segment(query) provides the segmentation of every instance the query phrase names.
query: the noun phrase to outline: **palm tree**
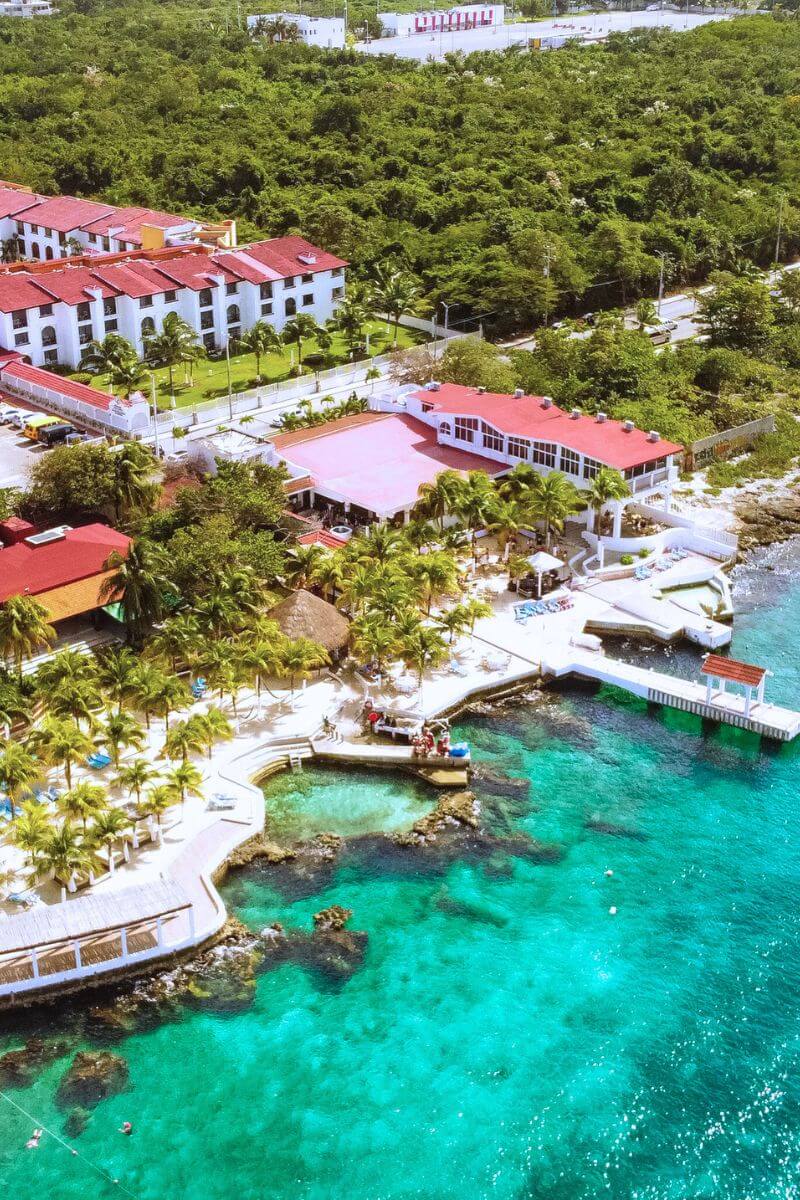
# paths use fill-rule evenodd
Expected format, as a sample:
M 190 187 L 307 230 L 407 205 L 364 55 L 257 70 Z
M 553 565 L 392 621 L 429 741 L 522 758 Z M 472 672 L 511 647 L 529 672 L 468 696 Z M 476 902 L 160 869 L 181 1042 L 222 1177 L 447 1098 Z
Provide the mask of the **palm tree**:
M 456 511 L 470 532 L 473 562 L 476 558 L 476 539 L 478 530 L 488 525 L 495 505 L 495 493 L 492 482 L 484 471 L 474 470 L 469 472 L 462 490 L 456 500 Z
M 441 633 L 436 629 L 420 625 L 411 636 L 404 641 L 401 648 L 401 656 L 408 667 L 416 669 L 418 676 L 418 684 L 421 688 L 424 673 L 427 667 L 440 665 L 448 657 L 448 648 Z
M 215 706 L 210 706 L 208 710 L 204 713 L 193 714 L 189 719 L 189 724 L 193 724 L 198 729 L 201 740 L 206 747 L 209 759 L 211 758 L 212 750 L 215 741 L 226 741 L 232 739 L 234 735 L 233 728 L 222 710 Z
M 65 678 L 52 688 L 42 694 L 51 714 L 60 717 L 70 716 L 78 726 L 85 720 L 89 728 L 95 720 L 94 715 L 102 705 L 102 695 L 97 683 L 89 679 L 73 679 Z
M 529 501 L 531 491 L 539 477 L 539 473 L 529 464 L 520 461 L 499 483 L 498 490 L 501 497 L 508 500 L 520 502 L 525 504 Z
M 321 590 L 323 598 L 335 602 L 337 591 L 344 587 L 345 573 L 344 558 L 340 552 L 335 551 L 324 556 L 314 567 L 310 582 Z
M 104 565 L 105 569 L 112 572 L 101 585 L 100 597 L 103 602 L 121 598 L 127 637 L 132 644 L 139 645 L 150 626 L 161 618 L 163 607 L 163 593 L 170 585 L 162 573 L 161 559 L 148 542 L 135 538 L 124 555 L 114 550 Z
M 66 817 L 80 819 L 85 834 L 88 819 L 96 816 L 108 807 L 108 797 L 105 787 L 84 779 L 73 788 L 60 796 L 57 803 L 58 808 Z
M 287 641 L 281 652 L 281 663 L 283 671 L 289 680 L 290 692 L 293 698 L 298 678 L 306 678 L 314 671 L 329 663 L 330 659 L 328 653 L 321 645 L 307 638 L 300 638 L 295 640 Z
M 318 323 L 310 314 L 300 313 L 286 321 L 281 336 L 282 342 L 286 345 L 296 344 L 298 349 L 298 365 L 302 365 L 302 342 L 315 337 L 319 329 Z
M 195 614 L 190 612 L 183 612 L 167 619 L 148 640 L 147 652 L 155 657 L 168 659 L 173 672 L 177 672 L 179 662 L 186 663 L 201 643 L 199 623 Z
M 165 731 L 169 731 L 169 717 L 175 711 L 189 706 L 192 699 L 191 694 L 186 684 L 176 676 L 168 675 L 162 675 L 157 685 L 152 696 L 154 714 L 164 718 L 165 726 Z
M 119 769 L 120 755 L 121 748 L 133 747 L 136 751 L 141 750 L 145 740 L 145 735 L 138 721 L 128 713 L 121 712 L 109 714 L 98 738 L 98 744 L 108 746 L 112 758 L 112 762 L 115 769 Z
M 397 647 L 397 639 L 393 626 L 382 614 L 372 612 L 363 615 L 351 625 L 353 650 L 360 661 L 365 663 L 374 662 L 379 672 L 383 672 L 383 665 L 386 659 L 391 656 Z
M 113 460 L 114 474 L 112 497 L 117 523 L 122 516 L 145 508 L 152 499 L 156 490 L 156 485 L 151 481 L 150 476 L 154 465 L 150 452 L 138 443 L 129 443 L 116 453 Z
M 65 681 L 74 682 L 97 682 L 98 675 L 96 661 L 92 656 L 72 649 L 62 649 L 52 655 L 37 668 L 35 679 L 36 688 L 44 696 Z
M 118 333 L 110 332 L 101 340 L 93 340 L 88 344 L 80 362 L 80 369 L 98 375 L 112 375 L 115 369 L 126 363 L 136 362 L 137 357 L 135 348 L 128 340 Z
M 102 650 L 97 657 L 99 685 L 108 697 L 118 705 L 118 712 L 122 711 L 123 703 L 134 695 L 136 677 L 141 668 L 139 657 L 129 648 Z
M 327 556 L 324 547 L 317 545 L 298 545 L 293 547 L 287 552 L 284 570 L 284 580 L 287 586 L 294 588 L 305 588 L 309 582 L 314 576 L 319 565 Z
M 27 747 L 18 742 L 9 740 L 2 743 L 0 754 L 0 782 L 10 801 L 12 821 L 15 816 L 15 802 L 42 777 L 42 767 Z
M 282 651 L 286 640 L 277 632 L 273 637 L 259 637 L 255 642 L 246 644 L 242 658 L 242 666 L 255 679 L 257 700 L 259 711 L 261 710 L 261 696 L 264 678 L 279 677 L 283 671 Z
M 203 750 L 205 744 L 197 725 L 193 725 L 190 720 L 178 722 L 168 731 L 162 751 L 162 756 L 174 760 L 179 759 L 185 764 L 192 753 Z
M 419 489 L 417 502 L 413 511 L 417 518 L 438 520 L 440 530 L 444 530 L 444 521 L 449 512 L 457 511 L 458 500 L 464 491 L 464 477 L 454 470 L 448 469 L 439 473 L 433 482 L 422 484 Z
M 398 345 L 400 318 L 412 309 L 419 296 L 419 290 L 411 277 L 402 271 L 382 266 L 376 270 L 374 284 L 374 294 L 376 303 L 394 322 L 394 346 Z
M 109 873 L 113 875 L 115 868 L 115 862 L 113 848 L 130 825 L 130 818 L 119 808 L 107 808 L 95 815 L 90 832 L 90 840 L 96 846 L 104 846 L 107 854 Z
M 352 358 L 362 339 L 364 326 L 373 319 L 374 313 L 365 290 L 352 286 L 346 296 L 339 302 L 335 315 L 330 323 L 332 327 L 342 332 L 346 341 Z
M 382 523 L 377 523 L 372 525 L 366 534 L 353 539 L 348 543 L 346 553 L 348 558 L 367 563 L 386 563 L 393 559 L 401 549 L 404 539 L 402 532 Z
M 620 501 L 630 496 L 629 486 L 620 472 L 605 466 L 600 469 L 592 482 L 589 494 L 589 506 L 593 516 L 593 526 L 596 533 L 600 535 L 600 523 L 602 510 L 605 505 L 612 501 Z
M 449 633 L 449 641 L 451 646 L 456 635 L 462 633 L 469 627 L 471 618 L 470 614 L 467 610 L 465 605 L 457 605 L 437 616 L 437 624 L 444 630 Z
M 41 878 L 50 875 L 60 882 L 66 884 L 71 891 L 75 891 L 75 876 L 80 872 L 90 872 L 96 860 L 95 855 L 90 842 L 83 838 L 71 823 L 65 821 L 60 826 L 50 829 L 36 853 L 35 866 L 37 878 Z
M 489 602 L 475 597 L 471 597 L 461 605 L 467 618 L 470 635 L 474 634 L 474 629 L 476 621 L 493 615 L 493 608 Z
M 546 476 L 536 475 L 531 487 L 530 510 L 532 518 L 544 522 L 546 544 L 549 549 L 552 531 L 562 532 L 567 517 L 582 510 L 584 504 L 576 487 L 560 471 L 552 471 Z
M 115 784 L 130 794 L 135 796 L 137 808 L 140 806 L 142 789 L 158 777 L 158 771 L 145 760 L 140 759 L 120 767 L 115 780 Z
M 187 360 L 187 353 L 191 354 L 197 344 L 197 335 L 189 323 L 176 312 L 170 312 L 165 316 L 161 333 L 151 335 L 145 339 L 146 358 L 157 366 L 167 366 L 170 393 L 174 393 L 174 370 L 177 365 Z
M 176 804 L 176 796 L 172 789 L 165 784 L 151 788 L 145 795 L 142 804 L 142 815 L 150 817 L 156 816 L 159 831 L 161 827 L 161 818 L 164 812 Z
M 37 852 L 45 839 L 50 828 L 50 823 L 46 809 L 36 801 L 29 801 L 22 804 L 14 822 L 9 837 L 11 843 L 26 854 L 29 862 L 33 863 Z
M 27 744 L 44 762 L 58 766 L 63 766 L 67 788 L 72 789 L 72 767 L 76 760 L 85 757 L 93 751 L 93 744 L 89 736 L 71 721 L 48 716 L 43 723 L 31 732 Z
M 125 399 L 129 399 L 133 392 L 140 389 L 149 381 L 151 373 L 145 365 L 134 358 L 130 360 L 116 364 L 111 369 L 109 378 L 112 388 L 119 388 Z
M 504 556 L 508 544 L 531 519 L 529 511 L 521 501 L 498 498 L 494 506 L 488 527 L 491 532 L 496 534 L 499 547 Z
M 417 519 L 405 526 L 403 531 L 404 539 L 409 546 L 416 550 L 418 554 L 438 541 L 440 534 L 432 521 L 421 519 Z
M 256 382 L 261 383 L 261 359 L 271 353 L 280 354 L 282 350 L 282 343 L 281 338 L 273 327 L 263 320 L 258 320 L 239 340 L 239 344 L 245 351 L 254 355 L 256 362 Z
M 165 778 L 166 786 L 180 798 L 182 812 L 187 796 L 201 796 L 202 775 L 199 769 L 193 764 L 184 761 L 167 772 Z
M 457 585 L 458 575 L 456 564 L 449 553 L 442 551 L 436 551 L 417 558 L 413 565 L 413 576 L 420 581 L 423 589 L 423 596 L 426 607 L 426 614 L 430 614 L 434 598 L 443 594 L 454 591 Z
M 643 332 L 646 327 L 656 323 L 658 319 L 656 307 L 652 300 L 647 298 L 643 298 L 637 301 L 634 311 L 636 321 L 639 332 Z
M 160 712 L 160 700 L 159 695 L 165 676 L 159 669 L 146 662 L 140 662 L 130 680 L 130 702 L 134 709 L 143 714 L 147 731 L 151 726 L 151 718 Z
M 56 632 L 48 622 L 48 610 L 31 595 L 16 595 L 7 599 L 0 608 L 0 656 L 15 665 L 18 681 L 22 680 L 22 664 L 24 659 L 55 640 Z

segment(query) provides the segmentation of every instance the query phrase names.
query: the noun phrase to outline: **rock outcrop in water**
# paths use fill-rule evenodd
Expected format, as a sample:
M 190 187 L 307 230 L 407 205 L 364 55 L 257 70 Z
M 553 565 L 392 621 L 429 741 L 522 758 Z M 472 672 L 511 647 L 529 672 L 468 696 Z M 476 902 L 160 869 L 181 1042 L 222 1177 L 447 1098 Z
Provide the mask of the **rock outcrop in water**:
M 102 1100 L 125 1089 L 128 1082 L 128 1066 L 125 1059 L 108 1051 L 79 1051 L 60 1083 L 56 1095 L 56 1101 L 63 1109 L 78 1106 L 87 1109 L 93 1107 Z
M 410 831 L 393 834 L 391 839 L 398 845 L 407 846 L 429 841 L 436 838 L 446 827 L 459 825 L 477 829 L 479 825 L 479 806 L 474 791 L 445 792 L 439 795 L 436 807 L 429 813 L 415 822 Z
M 47 1041 L 38 1037 L 31 1037 L 21 1049 L 9 1051 L 0 1057 L 0 1088 L 23 1087 L 29 1086 L 43 1069 L 68 1052 L 69 1047 L 67 1043 L 62 1041 Z
M 634 828 L 597 818 L 589 818 L 584 821 L 584 828 L 588 831 L 602 834 L 608 836 L 644 842 L 648 840 L 647 834 Z

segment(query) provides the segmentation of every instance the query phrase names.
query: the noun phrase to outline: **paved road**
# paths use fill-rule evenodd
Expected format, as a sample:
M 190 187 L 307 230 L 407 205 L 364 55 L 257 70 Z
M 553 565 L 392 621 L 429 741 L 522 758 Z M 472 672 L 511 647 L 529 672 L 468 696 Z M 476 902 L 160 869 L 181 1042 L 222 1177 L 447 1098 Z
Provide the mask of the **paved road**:
M 425 34 L 380 39 L 367 43 L 357 43 L 356 49 L 371 55 L 392 54 L 419 61 L 444 59 L 445 54 L 457 51 L 503 50 L 514 44 L 526 44 L 531 37 L 564 36 L 589 41 L 606 37 L 611 32 L 628 32 L 634 28 L 667 28 L 684 31 L 712 21 L 730 19 L 722 14 L 691 14 L 660 10 L 652 11 L 603 13 L 577 17 L 508 24 L 487 29 L 447 33 Z

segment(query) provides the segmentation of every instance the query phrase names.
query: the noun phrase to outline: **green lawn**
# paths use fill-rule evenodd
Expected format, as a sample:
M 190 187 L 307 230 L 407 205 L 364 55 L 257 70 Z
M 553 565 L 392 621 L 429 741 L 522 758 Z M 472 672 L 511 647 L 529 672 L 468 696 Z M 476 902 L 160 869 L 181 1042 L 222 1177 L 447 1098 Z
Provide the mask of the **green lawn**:
M 201 360 L 195 364 L 193 384 L 185 383 L 183 366 L 174 368 L 175 402 L 177 408 L 184 408 L 226 396 L 228 392 L 228 372 L 225 357 L 218 360 Z M 297 346 L 285 348 L 282 354 L 270 354 L 261 360 L 261 382 L 265 384 L 289 378 L 293 367 L 297 362 Z M 257 386 L 255 357 L 251 354 L 232 354 L 230 359 L 231 391 L 235 394 Z M 394 346 L 394 329 L 387 327 L 386 322 L 374 321 L 364 328 L 370 335 L 370 354 L 380 354 Z M 159 410 L 167 410 L 171 407 L 169 373 L 166 368 L 156 368 L 154 372 Z M 336 332 L 331 348 L 326 357 L 325 367 L 332 367 L 347 362 L 349 358 L 347 346 L 342 335 Z M 427 340 L 427 335 L 400 326 L 398 348 L 403 349 Z M 302 344 L 303 358 L 319 353 L 315 339 L 308 339 Z M 108 376 L 101 375 L 93 378 L 91 385 L 109 391 Z M 311 373 L 311 368 L 306 368 L 304 363 L 304 372 Z

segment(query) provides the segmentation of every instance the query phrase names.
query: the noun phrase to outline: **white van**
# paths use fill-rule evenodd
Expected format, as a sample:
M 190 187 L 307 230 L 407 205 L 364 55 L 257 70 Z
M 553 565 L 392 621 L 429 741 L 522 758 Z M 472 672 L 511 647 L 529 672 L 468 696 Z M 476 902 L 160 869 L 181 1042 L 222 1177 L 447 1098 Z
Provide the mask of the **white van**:
M 666 324 L 663 324 L 646 329 L 646 332 L 653 345 L 665 344 L 671 341 L 672 333 L 670 326 Z

